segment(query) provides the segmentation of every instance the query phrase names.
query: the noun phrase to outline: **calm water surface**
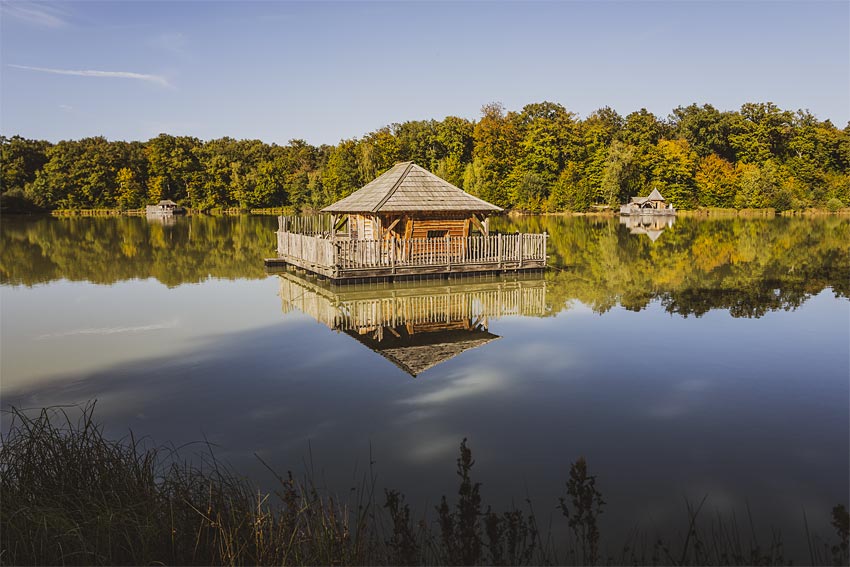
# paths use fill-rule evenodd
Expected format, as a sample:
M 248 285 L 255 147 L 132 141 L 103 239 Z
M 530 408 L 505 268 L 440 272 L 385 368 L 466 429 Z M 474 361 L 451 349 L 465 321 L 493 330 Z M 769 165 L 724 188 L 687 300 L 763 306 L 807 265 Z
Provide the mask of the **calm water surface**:
M 781 528 L 793 546 L 805 510 L 811 525 L 827 534 L 830 507 L 848 501 L 850 332 L 850 222 L 847 218 L 728 220 L 677 219 L 670 227 L 626 227 L 614 219 L 552 218 L 495 219 L 495 229 L 549 232 L 553 270 L 520 278 L 488 278 L 389 285 L 331 287 L 294 274 L 266 275 L 261 258 L 272 255 L 276 219 L 269 217 L 188 217 L 166 226 L 137 218 L 92 219 L 4 218 L 0 227 L 0 304 L 2 316 L 2 406 L 37 407 L 97 400 L 97 415 L 113 435 L 133 433 L 176 444 L 207 439 L 218 446 L 218 455 L 265 487 L 273 482 L 254 454 L 279 471 L 312 469 L 339 491 L 358 483 L 372 458 L 379 485 L 402 489 L 420 512 L 456 489 L 454 465 L 460 440 L 468 437 L 485 500 L 500 506 L 532 496 L 538 513 L 548 518 L 563 490 L 570 462 L 585 455 L 608 504 L 602 533 L 616 540 L 634 526 L 647 531 L 685 528 L 685 501 L 707 497 L 710 511 L 744 514 L 748 502 L 759 526 Z

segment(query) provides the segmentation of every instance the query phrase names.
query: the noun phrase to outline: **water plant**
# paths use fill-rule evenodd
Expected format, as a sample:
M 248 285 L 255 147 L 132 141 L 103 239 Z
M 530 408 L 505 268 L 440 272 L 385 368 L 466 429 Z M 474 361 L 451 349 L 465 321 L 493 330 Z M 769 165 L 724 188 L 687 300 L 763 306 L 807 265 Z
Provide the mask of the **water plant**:
M 192 565 L 387 565 L 505 565 L 560 564 L 778 565 L 788 563 L 780 533 L 761 546 L 750 519 L 750 538 L 733 517 L 706 520 L 700 515 L 705 502 L 688 506 L 685 538 L 654 538 L 638 534 L 620 547 L 606 546 L 598 519 L 606 504 L 586 461 L 582 457 L 571 465 L 565 493 L 556 507 L 566 518 L 572 536 L 540 530 L 530 500 L 525 511 L 514 508 L 498 513 L 485 503 L 482 487 L 471 475 L 475 462 L 466 439 L 461 442 L 457 468 L 459 483 L 455 501 L 444 496 L 436 508 L 436 518 L 417 517 L 398 490 L 385 489 L 380 503 L 374 473 L 364 477 L 359 487 L 343 498 L 315 484 L 310 474 L 300 479 L 290 472 L 279 476 L 277 489 L 267 494 L 217 460 L 209 443 L 186 458 L 184 450 L 159 446 L 131 434 L 115 441 L 106 437 L 94 418 L 94 402 L 82 408 L 53 407 L 31 412 L 12 409 L 5 413 L 9 426 L 0 439 L 0 564 L 109 565 L 171 564 Z M 836 505 L 831 514 L 838 540 L 829 540 L 808 533 L 810 563 L 848 565 L 850 522 L 845 505 Z

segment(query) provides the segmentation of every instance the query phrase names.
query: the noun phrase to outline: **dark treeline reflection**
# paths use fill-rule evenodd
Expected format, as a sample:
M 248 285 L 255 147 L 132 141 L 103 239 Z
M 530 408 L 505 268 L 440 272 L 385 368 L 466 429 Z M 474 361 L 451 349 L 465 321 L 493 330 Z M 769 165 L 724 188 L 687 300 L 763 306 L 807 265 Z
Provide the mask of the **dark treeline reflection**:
M 602 314 L 618 304 L 636 312 L 658 298 L 669 312 L 685 315 L 700 315 L 712 309 L 726 309 L 735 317 L 758 317 L 771 310 L 796 308 L 811 296 L 830 286 L 839 297 L 848 297 L 850 276 L 850 221 L 841 217 L 701 220 L 690 218 L 679 218 L 653 241 L 648 235 L 634 234 L 615 219 L 587 217 L 517 217 L 494 223 L 494 228 L 505 231 L 537 232 L 548 231 L 551 269 L 547 272 L 547 297 L 557 314 L 568 301 L 578 300 Z
M 701 315 L 712 309 L 727 309 L 733 316 L 758 317 L 771 310 L 793 308 L 828 287 L 841 297 L 850 297 L 850 220 L 840 217 L 703 220 L 679 217 L 672 225 L 640 235 L 613 218 L 528 216 L 493 219 L 493 228 L 506 232 L 549 232 L 550 269 L 546 273 L 547 313 L 559 313 L 570 301 L 577 300 L 602 313 L 618 305 L 639 311 L 658 298 L 670 313 Z M 152 222 L 140 217 L 96 218 L 5 218 L 0 226 L 0 283 L 31 285 L 62 279 L 107 284 L 129 279 L 154 278 L 169 286 L 202 281 L 208 278 L 263 278 L 266 273 L 261 259 L 274 254 L 274 217 L 224 217 L 194 216 L 175 219 L 171 225 Z
M 233 217 L 191 216 L 157 222 L 138 217 L 86 218 L 4 218 L 0 230 L 0 283 L 32 285 L 60 279 L 108 284 L 130 279 L 154 278 L 167 286 L 198 282 L 209 278 L 261 278 L 266 276 L 262 258 L 274 255 L 276 219 L 272 217 L 243 216 Z

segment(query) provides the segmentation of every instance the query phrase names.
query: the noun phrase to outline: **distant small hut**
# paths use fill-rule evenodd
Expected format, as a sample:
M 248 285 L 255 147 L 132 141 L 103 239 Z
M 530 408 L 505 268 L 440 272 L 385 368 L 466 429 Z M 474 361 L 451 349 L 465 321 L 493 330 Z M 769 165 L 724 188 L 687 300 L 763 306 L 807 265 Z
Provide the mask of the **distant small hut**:
M 667 204 L 665 199 L 655 187 L 647 197 L 632 197 L 630 203 L 621 206 L 620 211 L 621 215 L 675 215 L 675 210 L 672 206 Z
M 155 216 L 158 215 L 171 215 L 184 213 L 186 211 L 175 202 L 171 200 L 161 200 L 157 205 L 147 205 L 146 210 L 146 214 Z
M 546 268 L 546 234 L 490 234 L 488 216 L 500 212 L 501 208 L 469 194 L 412 162 L 401 162 L 352 194 L 323 209 L 320 217 L 279 217 L 278 258 L 265 260 L 267 265 L 292 265 L 335 280 L 342 280 L 483 272 L 498 272 Z

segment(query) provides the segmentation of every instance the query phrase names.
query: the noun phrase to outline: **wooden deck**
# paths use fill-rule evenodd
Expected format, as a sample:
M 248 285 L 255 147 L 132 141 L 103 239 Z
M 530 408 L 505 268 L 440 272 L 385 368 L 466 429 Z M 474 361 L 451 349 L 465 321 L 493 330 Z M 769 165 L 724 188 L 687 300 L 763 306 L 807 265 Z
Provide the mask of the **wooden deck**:
M 544 269 L 547 264 L 546 247 L 548 234 L 498 234 L 486 236 L 452 237 L 425 239 L 411 239 L 355 240 L 322 234 L 304 234 L 282 229 L 277 232 L 277 258 L 266 259 L 266 266 L 291 265 L 336 281 L 407 276 L 493 272 L 509 272 Z

